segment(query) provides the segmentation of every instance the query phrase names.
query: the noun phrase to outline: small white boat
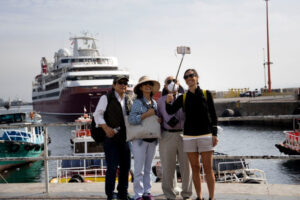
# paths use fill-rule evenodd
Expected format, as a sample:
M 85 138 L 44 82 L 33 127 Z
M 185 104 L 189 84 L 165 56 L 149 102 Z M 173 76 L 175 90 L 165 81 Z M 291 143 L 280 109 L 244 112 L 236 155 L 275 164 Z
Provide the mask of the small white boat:
M 213 169 L 215 174 L 216 182 L 225 183 L 255 183 L 259 184 L 263 183 L 267 183 L 266 178 L 264 171 L 257 169 L 253 169 L 249 168 L 249 163 L 248 163 L 243 159 L 214 159 L 213 162 Z M 152 166 L 152 170 L 154 174 L 157 178 L 156 181 L 161 181 L 162 177 L 162 168 L 159 160 L 153 168 Z M 176 168 L 177 174 L 176 172 L 178 182 L 181 182 L 181 177 L 179 167 L 177 164 Z M 205 181 L 205 175 L 201 162 L 201 176 L 203 181 Z M 223 155 L 225 154 L 215 153 L 215 155 Z
M 90 156 L 92 159 L 80 160 L 61 160 L 57 162 L 57 175 L 49 181 L 52 183 L 58 183 L 81 182 L 105 182 L 106 164 L 105 159 L 93 159 L 93 156 L 105 156 L 104 152 L 103 145 L 95 142 L 91 136 L 90 128 L 91 118 L 89 115 L 85 114 L 84 115 L 75 120 L 75 122 L 80 122 L 84 124 L 76 126 L 76 130 L 72 131 L 71 144 L 73 141 L 73 156 Z M 131 181 L 133 176 L 132 172 L 130 172 L 129 181 Z
M 77 123 L 82 123 L 82 125 L 77 125 L 75 130 L 72 130 L 70 141 L 73 147 L 74 142 L 74 139 L 78 138 L 87 137 L 91 137 L 91 132 L 90 128 L 92 120 L 90 116 L 89 115 L 85 113 L 83 116 L 81 116 L 74 121 Z

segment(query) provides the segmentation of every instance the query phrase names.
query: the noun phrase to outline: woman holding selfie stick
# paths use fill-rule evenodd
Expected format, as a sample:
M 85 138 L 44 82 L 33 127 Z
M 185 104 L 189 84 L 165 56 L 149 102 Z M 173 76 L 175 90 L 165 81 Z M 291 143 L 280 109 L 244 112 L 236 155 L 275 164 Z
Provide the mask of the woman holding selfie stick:
M 187 69 L 184 74 L 184 78 L 189 88 L 187 94 L 179 96 L 173 103 L 173 94 L 168 94 L 166 101 L 166 111 L 170 114 L 176 113 L 181 108 L 183 108 L 185 115 L 184 127 L 183 144 L 183 151 L 187 153 L 192 169 L 192 176 L 197 195 L 197 200 L 202 200 L 200 165 L 200 159 L 199 152 L 201 155 L 209 193 L 209 199 L 214 200 L 215 178 L 212 166 L 214 147 L 218 144 L 217 131 L 217 118 L 211 93 L 208 91 L 203 91 L 198 85 L 198 74 L 195 69 Z

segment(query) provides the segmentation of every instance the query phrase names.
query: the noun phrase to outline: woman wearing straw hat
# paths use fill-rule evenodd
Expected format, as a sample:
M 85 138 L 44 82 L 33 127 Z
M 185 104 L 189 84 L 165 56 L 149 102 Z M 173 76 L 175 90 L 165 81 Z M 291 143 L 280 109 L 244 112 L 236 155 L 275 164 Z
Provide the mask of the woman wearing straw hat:
M 132 141 L 132 151 L 134 158 L 134 184 L 135 200 L 150 200 L 154 199 L 151 194 L 151 177 L 150 179 L 151 166 L 156 150 L 157 143 L 157 139 L 137 139 Z M 137 99 L 133 103 L 129 117 L 129 123 L 133 125 L 139 124 L 146 118 L 156 114 L 157 108 L 157 104 L 153 98 L 152 98 L 155 93 L 159 91 L 160 87 L 159 82 L 150 78 L 146 76 L 142 76 L 139 80 L 138 84 L 134 88 L 134 92 L 137 96 Z

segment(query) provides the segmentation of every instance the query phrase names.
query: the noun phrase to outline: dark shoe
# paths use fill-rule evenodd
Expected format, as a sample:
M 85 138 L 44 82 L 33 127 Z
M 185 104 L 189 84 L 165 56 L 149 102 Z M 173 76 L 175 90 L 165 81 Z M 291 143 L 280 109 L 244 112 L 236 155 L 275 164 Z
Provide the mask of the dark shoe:
M 119 197 L 118 200 L 133 200 L 135 199 L 128 194 L 127 196 L 123 198 Z
M 151 194 L 151 193 L 146 194 L 148 195 L 143 195 L 143 200 L 154 200 L 154 198 Z
M 117 193 L 113 193 L 112 197 L 107 197 L 107 200 L 118 200 Z

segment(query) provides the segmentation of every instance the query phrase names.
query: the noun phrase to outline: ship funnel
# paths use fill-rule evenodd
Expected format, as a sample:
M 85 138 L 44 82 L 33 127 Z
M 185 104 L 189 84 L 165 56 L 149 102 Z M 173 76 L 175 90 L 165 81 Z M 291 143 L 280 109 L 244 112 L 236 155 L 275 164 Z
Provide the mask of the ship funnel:
M 41 65 L 42 73 L 46 74 L 47 72 L 47 61 L 45 57 L 42 57 L 41 61 Z

